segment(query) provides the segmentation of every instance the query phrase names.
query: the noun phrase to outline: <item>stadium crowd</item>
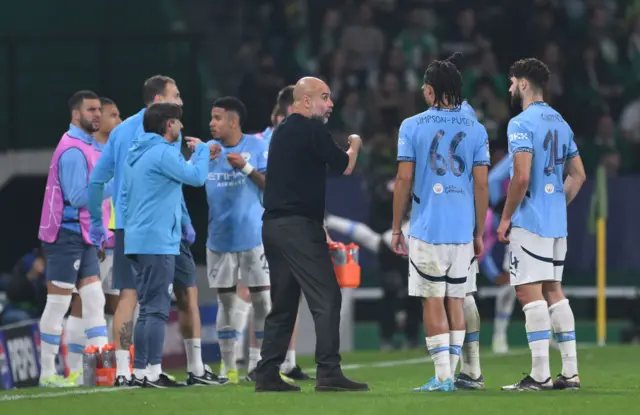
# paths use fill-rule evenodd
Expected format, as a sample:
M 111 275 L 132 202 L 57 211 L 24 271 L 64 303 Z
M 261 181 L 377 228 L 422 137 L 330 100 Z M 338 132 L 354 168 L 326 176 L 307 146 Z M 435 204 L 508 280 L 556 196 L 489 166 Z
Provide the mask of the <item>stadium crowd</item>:
M 506 147 L 506 124 L 514 112 L 509 103 L 507 71 L 510 61 L 534 55 L 549 65 L 552 75 L 547 94 L 548 101 L 559 110 L 573 127 L 588 172 L 592 172 L 601 161 L 612 176 L 640 171 L 640 51 L 640 2 L 602 0 L 530 1 L 387 0 L 309 2 L 306 9 L 297 1 L 279 9 L 274 2 L 264 2 L 263 7 L 245 10 L 245 42 L 239 53 L 245 75 L 239 89 L 240 98 L 248 105 L 249 128 L 257 130 L 269 124 L 272 97 L 285 83 L 311 73 L 328 81 L 336 106 L 329 125 L 338 133 L 357 132 L 366 137 L 366 174 L 374 183 L 379 176 L 387 178 L 394 173 L 397 130 L 403 119 L 426 108 L 420 89 L 424 68 L 436 58 L 448 56 L 456 50 L 467 56 L 463 65 L 464 94 L 489 132 L 494 157 L 501 158 Z

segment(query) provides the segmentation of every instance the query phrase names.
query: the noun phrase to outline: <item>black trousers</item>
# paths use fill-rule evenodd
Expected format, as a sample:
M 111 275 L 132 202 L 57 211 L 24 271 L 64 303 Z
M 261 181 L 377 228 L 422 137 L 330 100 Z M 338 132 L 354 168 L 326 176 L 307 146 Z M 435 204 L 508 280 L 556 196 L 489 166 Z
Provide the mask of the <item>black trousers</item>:
M 339 346 L 340 313 L 342 298 L 328 250 L 325 233 L 321 223 L 303 217 L 294 216 L 265 220 L 262 231 L 264 248 L 270 271 L 272 308 L 265 321 L 265 332 L 261 352 L 261 360 L 258 365 L 256 374 L 261 381 L 279 377 L 279 367 L 285 359 L 297 315 L 301 291 L 305 296 L 314 320 L 316 335 L 316 348 L 317 378 L 328 378 L 341 376 Z

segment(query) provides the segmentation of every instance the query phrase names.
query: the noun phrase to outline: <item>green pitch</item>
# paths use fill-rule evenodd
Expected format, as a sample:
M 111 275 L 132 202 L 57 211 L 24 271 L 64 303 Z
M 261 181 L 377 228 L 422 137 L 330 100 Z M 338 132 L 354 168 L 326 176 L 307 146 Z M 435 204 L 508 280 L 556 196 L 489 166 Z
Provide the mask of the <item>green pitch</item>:
M 478 392 L 430 393 L 415 393 L 410 390 L 426 382 L 434 373 L 433 364 L 420 352 L 358 352 L 344 355 L 345 374 L 357 380 L 369 382 L 371 391 L 364 393 L 313 393 L 314 382 L 300 383 L 304 392 L 282 394 L 254 393 L 252 384 L 157 390 L 140 389 L 126 390 L 108 388 L 56 390 L 32 389 L 0 393 L 0 410 L 3 414 L 19 413 L 26 414 L 75 412 L 94 415 L 135 414 L 163 415 L 230 414 L 244 415 L 289 414 L 349 415 L 364 414 L 398 415 L 403 414 L 542 414 L 546 413 L 569 414 L 593 414 L 636 413 L 640 404 L 640 347 L 611 346 L 606 348 L 584 347 L 579 348 L 579 366 L 583 389 L 578 391 L 520 392 L 500 392 L 500 386 L 518 381 L 531 366 L 527 349 L 518 349 L 505 356 L 494 356 L 486 349 L 482 356 L 482 364 L 487 390 Z M 560 371 L 559 352 L 552 350 L 552 375 Z M 302 367 L 313 367 L 311 359 L 301 359 Z M 175 373 L 179 379 L 185 374 Z

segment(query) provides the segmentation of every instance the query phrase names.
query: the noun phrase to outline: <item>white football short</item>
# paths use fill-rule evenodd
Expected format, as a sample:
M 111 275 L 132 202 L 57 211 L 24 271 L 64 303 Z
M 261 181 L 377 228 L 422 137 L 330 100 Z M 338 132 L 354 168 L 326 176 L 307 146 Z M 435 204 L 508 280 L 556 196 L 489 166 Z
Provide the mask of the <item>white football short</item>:
M 464 298 L 467 292 L 467 283 L 470 273 L 471 260 L 474 256 L 473 243 L 461 244 L 430 244 L 410 236 L 409 243 L 409 295 L 422 298 L 439 297 L 447 297 Z
M 113 254 L 107 254 L 104 260 L 100 264 L 100 277 L 102 284 L 104 294 L 109 295 L 113 295 L 118 296 L 120 292 L 118 289 L 114 289 L 112 281 L 113 273 Z
M 507 273 L 511 272 L 510 271 L 510 260 L 509 249 L 509 245 L 505 245 L 505 249 L 502 266 L 502 270 Z
M 478 266 L 478 260 L 472 258 L 472 262 L 469 271 L 469 275 L 467 279 L 466 288 L 466 294 L 473 293 L 477 292 L 477 275 L 479 271 Z
M 270 286 L 270 282 L 268 264 L 264 252 L 264 247 L 262 245 L 247 251 L 227 253 L 221 252 L 217 252 L 207 249 L 207 274 L 210 288 L 230 288 L 236 286 L 240 279 L 248 287 L 253 287 Z
M 562 276 L 567 249 L 567 243 L 566 238 L 545 238 L 519 227 L 511 229 L 510 236 L 509 252 L 510 274 L 510 282 L 512 286 L 548 281 L 562 281 Z
M 110 295 L 119 296 L 120 290 L 113 288 L 113 254 L 107 254 L 104 260 L 99 263 L 100 275 L 100 279 L 102 284 L 103 294 Z M 72 292 L 74 294 L 79 294 L 78 288 L 74 286 Z

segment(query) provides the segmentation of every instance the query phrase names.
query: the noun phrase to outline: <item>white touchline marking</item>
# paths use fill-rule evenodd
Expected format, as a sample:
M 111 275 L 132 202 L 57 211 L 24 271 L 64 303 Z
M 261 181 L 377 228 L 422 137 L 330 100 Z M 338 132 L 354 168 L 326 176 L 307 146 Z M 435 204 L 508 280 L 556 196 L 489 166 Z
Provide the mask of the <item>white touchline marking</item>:
M 99 387 L 95 388 L 81 388 L 57 392 L 50 392 L 16 395 L 4 395 L 0 396 L 0 402 L 11 401 L 47 398 L 55 398 L 64 396 L 83 395 L 102 393 L 117 392 L 137 389 L 139 388 L 120 388 Z M 388 361 L 358 364 L 350 364 L 342 365 L 342 370 L 354 370 L 366 368 L 385 368 L 430 362 L 432 358 L 426 357 Z M 482 359 L 489 359 L 493 358 L 524 355 L 529 353 L 529 348 L 521 348 L 502 354 L 494 354 L 490 353 L 482 356 Z M 596 346 L 589 344 L 582 344 L 577 347 L 583 349 Z M 316 372 L 316 368 L 311 368 L 304 371 L 312 374 Z

